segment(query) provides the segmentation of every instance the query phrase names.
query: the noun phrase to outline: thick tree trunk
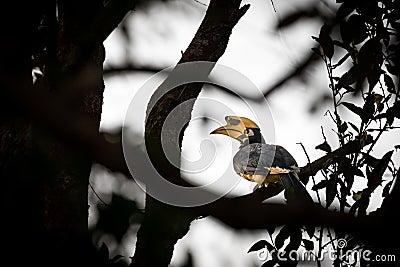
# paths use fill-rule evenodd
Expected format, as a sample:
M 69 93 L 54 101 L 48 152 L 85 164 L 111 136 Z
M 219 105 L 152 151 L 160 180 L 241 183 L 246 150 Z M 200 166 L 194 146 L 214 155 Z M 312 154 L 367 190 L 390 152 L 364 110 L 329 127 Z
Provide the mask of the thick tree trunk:
M 54 267 L 89 262 L 91 255 L 90 251 L 91 245 L 87 224 L 88 216 L 88 181 L 92 163 L 60 141 L 45 127 L 29 120 L 26 115 L 22 113 L 23 107 L 17 106 L 6 97 L 1 99 L 0 130 L 0 174 L 2 186 L 3 225 L 2 230 L 7 234 L 3 242 L 9 247 L 3 252 L 5 257 L 18 260 L 18 255 L 24 255 L 25 261 L 30 264 L 39 263 L 52 263 Z M 104 49 L 102 45 L 94 48 L 82 46 L 78 34 L 83 26 L 90 23 L 102 5 L 102 0 L 90 1 L 58 1 L 58 23 L 56 17 L 56 4 L 49 1 L 42 6 L 15 6 L 6 17 L 10 19 L 23 18 L 17 23 L 2 23 L 6 37 L 0 43 L 0 86 L 28 90 L 47 90 L 61 99 L 63 104 L 77 116 L 84 114 L 88 115 L 99 125 L 101 113 L 102 97 L 104 88 L 102 70 L 104 58 Z M 47 47 L 47 60 L 40 84 L 32 84 L 32 50 L 37 37 L 35 32 L 44 11 L 47 19 L 52 23 L 49 27 L 51 32 Z

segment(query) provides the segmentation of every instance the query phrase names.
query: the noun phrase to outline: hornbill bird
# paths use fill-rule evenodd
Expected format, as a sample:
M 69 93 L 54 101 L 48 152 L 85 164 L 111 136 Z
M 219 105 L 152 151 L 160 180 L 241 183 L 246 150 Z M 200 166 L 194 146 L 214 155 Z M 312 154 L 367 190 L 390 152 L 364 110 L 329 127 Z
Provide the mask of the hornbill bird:
M 226 116 L 225 118 L 227 125 L 217 128 L 209 134 L 221 134 L 226 135 L 239 141 L 240 145 L 239 150 L 233 158 L 233 165 L 235 172 L 243 178 L 258 184 L 256 188 L 259 186 L 267 186 L 271 184 L 277 185 L 286 190 L 286 198 L 302 202 L 312 203 L 312 199 L 305 187 L 298 177 L 299 168 L 294 158 L 286 149 L 281 146 L 266 143 L 257 124 L 248 118 L 235 116 Z

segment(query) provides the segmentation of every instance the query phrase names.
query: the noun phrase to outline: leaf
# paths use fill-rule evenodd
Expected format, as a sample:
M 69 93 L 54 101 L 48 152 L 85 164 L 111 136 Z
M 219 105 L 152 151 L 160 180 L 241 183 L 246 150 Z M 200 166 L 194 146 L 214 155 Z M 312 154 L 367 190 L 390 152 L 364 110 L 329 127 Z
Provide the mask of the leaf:
M 272 235 L 274 234 L 276 227 L 274 225 L 270 226 L 272 225 L 268 225 L 266 228 L 269 234 Z
M 356 14 L 352 14 L 349 18 L 346 24 L 346 26 L 350 28 L 351 30 L 352 37 L 352 41 L 353 45 L 356 45 L 362 43 L 368 36 L 368 30 L 366 26 L 365 22 L 360 15 Z
M 341 76 L 339 80 L 337 85 L 339 89 L 343 87 L 346 87 L 355 83 L 356 82 L 362 81 L 365 77 L 366 75 L 364 70 L 358 65 L 360 64 L 356 64 L 348 71 Z
M 353 192 L 352 198 L 354 199 L 352 200 L 359 201 L 357 200 L 361 199 L 363 191 L 359 191 L 357 192 Z
M 329 34 L 331 30 L 331 26 L 330 26 L 327 24 L 325 22 L 321 28 L 318 40 L 324 53 L 327 57 L 331 59 L 333 57 L 334 51 L 334 46 L 333 41 Z
M 384 108 L 384 104 L 382 103 L 378 103 L 377 106 L 377 110 L 378 112 L 382 112 Z
M 131 201 L 113 193 L 111 205 L 106 206 L 102 205 L 98 205 L 99 217 L 96 228 L 107 233 L 111 234 L 115 237 L 118 242 L 120 242 L 127 231 L 129 227 L 132 222 L 132 218 L 136 218 L 136 222 L 140 222 L 143 216 L 143 214 L 138 208 L 135 201 Z
M 310 240 L 304 239 L 302 239 L 303 244 L 306 250 L 313 250 L 314 248 L 314 242 Z
M 374 93 L 373 96 L 374 96 L 374 100 L 376 104 L 382 103 L 384 99 L 382 95 L 380 94 Z
M 355 165 L 354 167 L 350 159 L 346 157 L 344 157 L 343 160 L 340 161 L 338 167 L 338 174 L 343 173 L 343 175 L 344 177 L 348 188 L 351 188 L 354 182 L 354 177 L 356 173 L 357 172 L 361 172 L 361 176 L 362 174 L 362 173 Z M 346 187 L 343 183 L 342 187 Z
M 348 109 L 354 113 L 361 117 L 362 115 L 363 109 L 359 107 L 352 103 L 346 102 L 341 102 L 341 105 L 345 106 Z
M 325 141 L 321 144 L 316 146 L 315 149 L 319 149 L 328 153 L 331 152 L 331 148 L 329 144 L 328 145 L 327 141 Z
M 369 88 L 371 92 L 373 89 L 380 79 L 380 77 L 383 72 L 380 67 L 379 65 L 375 64 L 371 67 L 373 68 L 368 72 L 367 77 L 368 82 L 369 84 Z
M 379 161 L 375 168 L 368 174 L 367 172 L 368 186 L 368 187 L 371 191 L 372 192 L 377 186 L 381 185 L 383 179 L 383 174 L 385 171 L 390 161 L 391 157 L 393 153 L 393 149 L 392 151 L 388 151 Z
M 288 225 L 284 225 L 281 229 L 277 235 L 275 239 L 275 244 L 277 249 L 279 249 L 283 247 L 285 240 L 289 238 L 290 236 L 290 227 Z
M 333 174 L 328 181 L 327 183 L 326 190 L 326 207 L 329 207 L 333 202 L 335 198 L 337 191 L 337 185 L 336 178 Z
M 360 142 L 362 148 L 364 146 L 370 144 L 374 141 L 374 138 L 369 134 L 368 134 L 365 133 L 361 135 Z
M 346 131 L 348 128 L 348 126 L 346 122 L 343 122 L 342 124 L 338 126 L 338 131 L 341 133 L 347 132 Z
M 389 195 L 390 191 L 393 181 L 391 181 L 387 183 L 383 189 L 382 193 L 382 197 L 387 197 Z
M 393 93 L 391 94 L 396 94 L 395 87 L 392 77 L 385 73 L 384 76 L 384 82 L 387 88 L 388 92 Z
M 315 226 L 311 225 L 306 225 L 305 228 L 307 233 L 310 238 L 313 238 L 315 231 Z
M 393 107 L 389 107 L 387 110 L 387 112 L 381 115 L 386 115 L 385 116 L 387 119 L 387 123 L 390 127 L 393 123 L 394 121 L 394 111 Z M 382 114 L 378 114 L 380 115 Z
M 358 200 L 350 207 L 349 212 L 350 215 L 354 215 L 357 210 L 361 204 L 360 200 Z
M 270 251 L 274 250 L 274 247 L 266 240 L 260 240 L 251 246 L 247 253 L 258 251 L 267 248 L 269 252 Z
M 364 43 L 364 44 L 359 51 L 358 58 L 358 63 L 363 69 L 367 71 L 371 70 L 373 65 L 380 65 L 383 59 L 382 46 L 380 42 L 377 38 L 371 38 L 371 39 Z
M 357 134 L 359 131 L 358 127 L 353 124 L 354 123 L 348 122 L 349 125 L 354 129 Z
M 396 118 L 400 119 L 400 101 L 398 101 L 394 103 L 392 113 L 393 111 L 393 116 Z
M 398 68 L 389 63 L 390 64 L 385 64 L 385 66 L 388 72 L 393 75 L 398 76 L 399 74 Z
M 347 187 L 344 181 L 341 180 L 343 179 L 337 179 L 338 186 L 339 184 L 340 186 L 340 193 L 341 195 L 345 194 L 346 196 L 349 195 L 350 195 L 350 191 L 349 187 Z M 353 175 L 350 182 L 348 182 L 351 179 L 346 179 L 346 180 L 349 184 L 353 185 L 352 184 L 354 180 L 354 175 Z
M 302 233 L 301 228 L 297 226 L 297 227 L 292 226 L 291 229 L 290 237 L 290 241 L 288 245 L 286 246 L 285 251 L 289 252 L 298 250 L 301 244 L 302 238 Z
M 364 158 L 364 162 L 369 166 L 373 168 L 374 168 L 378 165 L 379 159 L 376 158 L 372 156 L 371 155 L 364 152 L 362 152 L 362 154 Z
M 361 192 L 361 197 L 352 205 L 349 211 L 349 212 L 350 215 L 354 215 L 357 210 L 358 210 L 358 215 L 361 216 L 365 215 L 366 214 L 366 210 L 369 204 L 370 198 L 370 192 L 367 190 L 369 189 L 364 189 L 362 193 Z
M 366 215 L 366 211 L 369 205 L 370 199 L 370 197 L 366 198 L 365 200 L 361 201 L 360 206 L 358 208 L 358 216 L 364 216 Z
M 334 66 L 335 68 L 343 64 L 347 59 L 348 58 L 349 58 L 351 54 L 350 53 L 346 53 L 345 56 L 342 57 Z
M 361 177 L 364 177 L 364 174 L 360 169 L 355 166 L 353 166 L 354 175 Z
M 312 188 L 313 191 L 317 191 L 318 190 L 326 187 L 327 185 L 327 180 L 322 180 L 322 181 L 314 185 Z
M 365 123 L 372 119 L 375 111 L 375 99 L 373 95 L 371 94 L 369 94 L 366 98 L 362 111 L 361 116 L 362 121 Z
M 347 21 L 341 24 L 340 29 L 342 39 L 345 44 L 350 44 L 350 43 L 354 45 L 360 44 L 362 42 L 368 37 L 368 33 L 367 28 L 365 22 L 360 15 L 356 14 L 354 14 L 349 17 Z

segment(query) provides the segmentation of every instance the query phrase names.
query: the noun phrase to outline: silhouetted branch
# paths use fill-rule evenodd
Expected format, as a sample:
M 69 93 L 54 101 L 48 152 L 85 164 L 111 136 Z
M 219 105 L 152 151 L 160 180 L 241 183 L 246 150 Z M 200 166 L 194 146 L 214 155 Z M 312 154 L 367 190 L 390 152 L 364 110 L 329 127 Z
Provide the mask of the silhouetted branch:
M 302 75 L 307 69 L 308 66 L 312 64 L 319 59 L 319 56 L 314 53 L 315 52 L 311 52 L 305 56 L 300 62 L 293 70 L 289 72 L 283 77 L 271 86 L 264 90 L 264 97 L 266 98 L 276 91 L 277 90 L 286 83 L 290 81 L 292 79 Z M 261 99 L 258 101 L 262 101 Z
M 109 66 L 104 69 L 103 74 L 106 76 L 111 76 L 115 75 L 124 74 L 128 72 L 144 72 L 157 73 L 163 70 L 163 68 L 161 68 L 150 66 L 136 66 L 132 64 L 127 64 L 129 65 L 117 66 Z
M 309 68 L 306 68 L 315 62 L 319 59 L 319 56 L 312 52 L 300 61 L 300 62 L 293 70 L 288 72 L 285 76 L 280 79 L 275 83 L 263 91 L 264 98 L 268 98 L 271 94 L 275 92 L 279 89 L 285 84 L 291 80 L 300 76 Z M 263 98 L 251 96 L 250 95 L 242 94 L 239 95 L 226 88 L 219 85 L 213 85 L 213 86 L 226 93 L 232 96 L 241 98 L 252 101 L 258 102 L 262 102 Z
M 111 1 L 106 1 L 106 5 L 102 9 L 96 16 L 94 20 L 85 28 L 82 31 L 78 38 L 79 38 L 78 43 L 85 47 L 96 47 L 102 44 L 111 33 L 116 28 L 126 15 L 129 12 L 135 7 L 136 0 L 109 0 Z

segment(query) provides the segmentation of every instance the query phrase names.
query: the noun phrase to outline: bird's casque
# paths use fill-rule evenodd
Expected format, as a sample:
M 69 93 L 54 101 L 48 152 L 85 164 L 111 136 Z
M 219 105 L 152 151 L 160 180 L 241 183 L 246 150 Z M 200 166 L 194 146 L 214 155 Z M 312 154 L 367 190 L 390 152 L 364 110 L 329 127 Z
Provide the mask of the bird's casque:
M 289 189 L 294 192 L 296 197 L 307 198 L 307 201 L 313 201 L 304 186 L 299 179 L 297 173 L 299 169 L 296 161 L 290 153 L 286 149 L 281 146 L 266 143 L 257 124 L 248 118 L 235 116 L 227 116 L 225 119 L 227 124 L 212 131 L 211 134 L 221 134 L 229 136 L 239 141 L 240 143 L 239 151 L 233 156 L 233 166 L 236 173 L 242 177 L 257 184 L 266 186 L 271 183 L 282 185 L 284 189 Z

